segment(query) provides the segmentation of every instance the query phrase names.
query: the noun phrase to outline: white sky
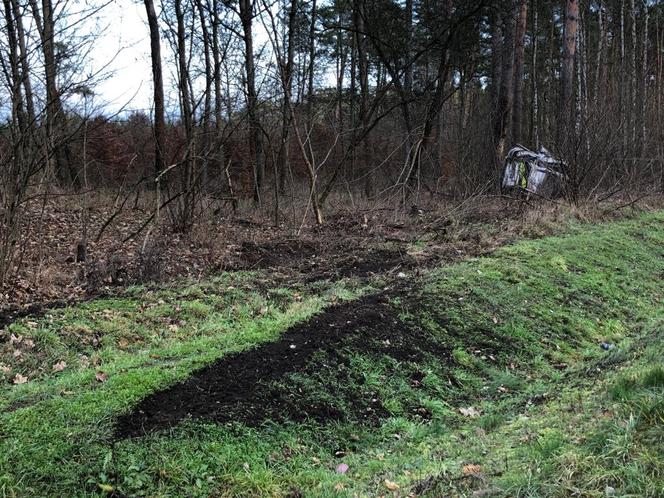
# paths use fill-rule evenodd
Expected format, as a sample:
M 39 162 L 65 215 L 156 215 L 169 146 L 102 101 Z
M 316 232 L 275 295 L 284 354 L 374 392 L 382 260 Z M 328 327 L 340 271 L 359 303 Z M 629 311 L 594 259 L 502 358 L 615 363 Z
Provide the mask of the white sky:
M 109 112 L 117 111 L 125 106 L 129 109 L 137 109 L 150 110 L 152 89 L 149 34 L 143 1 L 121 0 L 115 0 L 104 8 L 98 23 L 107 27 L 101 36 L 95 43 L 95 48 L 92 53 L 94 59 L 92 63 L 93 71 L 110 72 L 110 77 L 95 87 L 95 102 L 97 106 L 106 105 Z M 162 41 L 162 57 L 169 51 Z
M 92 71 L 108 73 L 108 78 L 93 87 L 94 95 L 93 104 L 96 109 L 103 110 L 106 115 L 120 111 L 140 110 L 150 113 L 152 109 L 152 78 L 149 33 L 143 0 L 112 0 L 99 14 L 97 19 L 90 20 L 87 24 L 90 30 L 99 29 L 91 27 L 97 24 L 104 28 L 95 42 L 94 48 L 91 53 L 93 59 L 90 63 Z M 172 54 L 167 42 L 162 35 L 161 44 L 161 51 L 167 102 L 172 98 L 177 103 L 177 96 L 169 95 L 170 81 L 173 76 Z M 258 18 L 255 22 L 255 53 L 261 52 L 263 45 L 268 44 L 268 37 Z M 326 75 L 331 85 L 334 80 L 333 74 Z M 259 76 L 259 87 L 265 74 Z M 159 9 L 159 2 L 155 0 L 155 8 Z M 87 0 L 74 0 L 81 3 Z

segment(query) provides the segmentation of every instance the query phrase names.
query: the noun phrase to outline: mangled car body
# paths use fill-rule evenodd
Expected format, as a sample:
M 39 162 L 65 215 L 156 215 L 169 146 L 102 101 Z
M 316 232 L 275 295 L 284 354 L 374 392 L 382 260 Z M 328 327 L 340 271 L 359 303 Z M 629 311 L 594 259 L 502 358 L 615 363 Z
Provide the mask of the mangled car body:
M 502 190 L 509 192 L 517 192 L 550 198 L 555 198 L 563 195 L 566 179 L 563 162 L 553 157 L 549 151 L 542 147 L 538 153 L 519 145 L 510 150 L 506 156 L 502 184 Z

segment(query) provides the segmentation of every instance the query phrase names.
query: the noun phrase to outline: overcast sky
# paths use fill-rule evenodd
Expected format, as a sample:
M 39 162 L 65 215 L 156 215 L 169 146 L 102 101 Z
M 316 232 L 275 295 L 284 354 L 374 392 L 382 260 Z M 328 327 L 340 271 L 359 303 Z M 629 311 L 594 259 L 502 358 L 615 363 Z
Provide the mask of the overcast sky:
M 95 90 L 96 95 L 95 100 L 97 106 L 106 104 L 111 112 L 119 110 L 127 104 L 129 108 L 149 110 L 151 105 L 152 83 L 148 30 L 143 2 L 128 0 L 113 0 L 113 2 L 105 7 L 99 23 L 107 26 L 102 35 L 95 43 L 93 54 L 93 71 L 107 71 L 111 74 L 108 79 L 100 83 Z

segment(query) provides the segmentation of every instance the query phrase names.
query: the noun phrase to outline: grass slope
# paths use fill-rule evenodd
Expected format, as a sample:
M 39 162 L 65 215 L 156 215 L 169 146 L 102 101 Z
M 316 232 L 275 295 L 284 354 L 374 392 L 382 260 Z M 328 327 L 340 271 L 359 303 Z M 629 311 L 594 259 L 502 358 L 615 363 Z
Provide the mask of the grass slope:
M 375 320 L 349 323 L 347 339 L 317 351 L 302 368 L 265 381 L 256 392 L 268 399 L 292 400 L 290 407 L 325 406 L 332 415 L 329 419 L 293 417 L 253 426 L 234 422 L 216 423 L 194 418 L 165 431 L 128 439 L 114 437 L 114 422 L 152 392 L 188 377 L 198 367 L 277 338 L 290 324 L 306 319 L 325 305 L 357 294 L 357 290 L 333 286 L 255 291 L 256 275 L 227 275 L 201 286 L 136 294 L 55 312 L 40 320 L 25 319 L 9 328 L 2 357 L 8 380 L 21 371 L 30 381 L 17 387 L 6 382 L 0 393 L 0 496 L 571 496 L 664 496 L 664 284 L 664 215 L 660 213 L 625 222 L 580 228 L 569 235 L 516 244 L 484 257 L 430 273 L 408 290 L 390 294 L 389 302 L 374 309 Z M 68 366 L 60 372 L 49 367 L 61 360 Z M 94 379 L 101 370 L 109 377 L 104 383 Z M 347 473 L 334 472 L 340 463 L 348 465 Z M 366 418 L 365 411 L 372 407 L 379 416 Z M 602 342 L 613 345 L 608 352 L 599 347 Z M 311 328 L 312 337 L 326 330 Z

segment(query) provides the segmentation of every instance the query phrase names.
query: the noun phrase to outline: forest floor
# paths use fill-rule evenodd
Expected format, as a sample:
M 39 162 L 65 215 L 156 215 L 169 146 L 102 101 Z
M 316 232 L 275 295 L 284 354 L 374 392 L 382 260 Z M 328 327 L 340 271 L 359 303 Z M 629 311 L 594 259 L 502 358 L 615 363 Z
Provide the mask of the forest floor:
M 282 213 L 283 223 L 275 227 L 269 210 L 241 209 L 236 216 L 216 216 L 213 205 L 187 235 L 172 233 L 165 218 L 159 226 L 145 225 L 152 212 L 152 202 L 144 198 L 130 207 L 109 196 L 101 194 L 93 200 L 59 197 L 30 205 L 22 227 L 23 234 L 15 262 L 17 268 L 0 288 L 0 326 L 8 324 L 17 316 L 96 297 L 120 294 L 131 285 L 161 284 L 180 279 L 200 281 L 225 271 L 258 270 L 270 275 L 276 282 L 333 280 L 405 274 L 413 276 L 424 270 L 493 251 L 498 247 L 522 239 L 530 239 L 564 232 L 571 223 L 614 220 L 661 207 L 662 199 L 648 198 L 626 209 L 618 209 L 628 201 L 617 199 L 600 207 L 593 204 L 574 206 L 563 203 L 529 202 L 487 196 L 475 197 L 462 202 L 430 201 L 405 213 L 402 209 L 389 209 L 377 204 L 344 209 L 342 201 L 333 205 L 323 226 L 308 224 L 294 214 Z M 77 263 L 77 247 L 85 232 L 87 241 L 86 261 Z
M 436 268 L 396 264 L 347 275 L 331 264 L 320 279 L 310 266 L 255 266 L 188 281 L 126 286 L 119 293 L 17 319 L 0 331 L 0 496 L 597 496 L 662 496 L 664 492 L 664 278 L 664 214 L 658 212 L 607 223 L 580 223 L 567 216 L 552 229 L 559 235 L 515 243 L 482 256 Z

